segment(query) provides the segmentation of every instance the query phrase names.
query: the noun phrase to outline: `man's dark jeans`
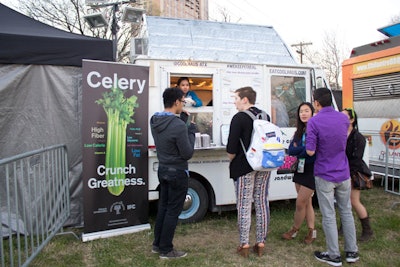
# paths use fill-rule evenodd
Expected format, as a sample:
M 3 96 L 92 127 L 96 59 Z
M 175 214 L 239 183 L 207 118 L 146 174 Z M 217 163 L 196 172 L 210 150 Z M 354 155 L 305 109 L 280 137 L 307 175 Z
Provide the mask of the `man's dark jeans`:
M 153 244 L 159 248 L 161 253 L 169 253 L 173 248 L 172 242 L 178 220 L 178 217 L 182 211 L 188 188 L 188 171 L 165 167 L 160 166 L 158 170 L 158 175 L 160 186 L 160 192 L 158 210 L 154 230 L 154 234 L 155 238 Z

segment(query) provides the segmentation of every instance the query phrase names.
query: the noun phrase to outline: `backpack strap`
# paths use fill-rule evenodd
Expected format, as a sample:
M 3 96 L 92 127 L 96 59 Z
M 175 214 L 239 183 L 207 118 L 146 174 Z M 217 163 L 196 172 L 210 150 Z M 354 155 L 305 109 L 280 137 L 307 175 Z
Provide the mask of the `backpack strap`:
M 264 111 L 262 109 L 261 113 L 259 113 L 256 115 L 252 112 L 249 110 L 245 110 L 240 112 L 243 112 L 250 116 L 253 120 L 258 119 L 270 121 L 269 115 Z
M 256 117 L 260 114 L 257 114 L 257 116 L 253 114 L 250 110 L 243 110 L 245 111 L 240 111 L 244 113 L 245 113 L 253 119 L 251 120 L 254 120 L 258 118 Z
M 245 111 L 240 111 L 244 113 L 245 113 L 252 118 L 253 121 L 257 119 L 265 120 L 270 121 L 269 115 L 264 111 L 262 109 L 261 113 L 259 113 L 256 115 L 252 112 L 249 110 L 243 110 Z M 246 150 L 243 142 L 241 138 L 240 141 L 242 148 L 244 152 L 244 154 L 246 154 Z
M 245 111 L 240 111 L 244 113 L 245 113 L 252 118 L 253 121 L 257 119 L 256 115 L 255 115 L 249 110 L 243 110 Z M 246 156 L 246 150 L 243 142 L 241 138 L 240 137 L 240 142 L 244 153 Z

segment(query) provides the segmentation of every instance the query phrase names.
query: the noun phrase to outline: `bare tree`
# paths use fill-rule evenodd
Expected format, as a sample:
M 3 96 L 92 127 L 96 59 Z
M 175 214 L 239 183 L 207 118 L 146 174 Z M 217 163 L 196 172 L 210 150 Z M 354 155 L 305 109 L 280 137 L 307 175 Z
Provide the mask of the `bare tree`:
M 228 10 L 224 7 L 219 7 L 218 11 L 220 16 L 222 20 L 222 22 L 231 22 L 231 16 Z
M 222 6 L 218 7 L 218 11 L 216 15 L 218 17 L 210 19 L 212 20 L 222 22 L 234 23 L 238 23 L 243 19 L 240 17 L 235 20 L 237 21 L 233 21 L 233 18 L 230 12 L 231 11 L 228 11 L 226 7 L 220 7 Z
M 84 5 L 85 0 L 25 0 L 19 2 L 19 8 L 24 14 L 37 20 L 60 29 L 79 34 L 107 39 L 111 39 L 112 35 L 110 27 L 92 28 L 84 22 L 84 16 L 94 12 L 100 12 L 100 10 L 91 9 Z M 128 23 L 124 23 L 118 22 L 118 50 L 118 61 L 123 62 L 129 62 L 130 40 L 131 38 L 137 30 L 137 26 L 135 27 Z M 109 22 L 111 22 L 112 12 L 112 7 L 105 8 L 101 8 Z M 122 16 L 121 9 L 116 12 L 118 19 Z
M 304 50 L 304 54 L 306 61 L 312 64 L 318 65 L 324 69 L 326 77 L 329 82 L 331 88 L 337 90 L 341 89 L 341 65 L 345 57 L 345 51 L 349 50 L 345 48 L 344 44 L 340 43 L 335 32 L 325 32 L 322 47 L 318 50 L 313 50 L 307 46 Z

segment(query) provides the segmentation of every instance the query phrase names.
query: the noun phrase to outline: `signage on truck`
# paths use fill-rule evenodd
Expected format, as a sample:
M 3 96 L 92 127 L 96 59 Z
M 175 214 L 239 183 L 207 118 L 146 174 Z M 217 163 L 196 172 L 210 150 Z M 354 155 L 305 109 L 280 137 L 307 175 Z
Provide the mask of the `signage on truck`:
M 379 75 L 387 73 L 391 73 L 396 71 L 400 71 L 400 55 L 394 55 L 396 56 L 391 56 L 377 59 L 359 63 L 353 65 L 353 74 L 354 78 L 357 77 L 363 77 L 367 75 L 370 76 Z
M 380 134 L 382 141 L 385 145 L 388 144 L 389 149 L 393 149 L 394 150 L 400 148 L 400 140 L 393 140 L 393 139 L 389 141 L 390 138 L 400 138 L 400 123 L 398 120 L 392 119 L 383 123 L 380 130 Z

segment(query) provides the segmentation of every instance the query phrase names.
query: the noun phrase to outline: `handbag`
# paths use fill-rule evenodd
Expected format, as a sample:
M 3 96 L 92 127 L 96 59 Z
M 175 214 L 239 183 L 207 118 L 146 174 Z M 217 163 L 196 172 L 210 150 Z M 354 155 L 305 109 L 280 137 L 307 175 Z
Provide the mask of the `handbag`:
M 373 186 L 372 181 L 369 176 L 368 176 L 363 173 L 359 172 L 356 172 L 351 174 L 352 184 L 353 184 L 353 188 L 360 190 L 364 190 L 371 189 Z
M 298 167 L 298 162 L 299 162 L 296 156 L 294 156 L 286 155 L 284 158 L 284 162 L 282 166 L 278 168 L 277 173 L 280 174 L 292 173 L 296 172 L 296 171 Z

